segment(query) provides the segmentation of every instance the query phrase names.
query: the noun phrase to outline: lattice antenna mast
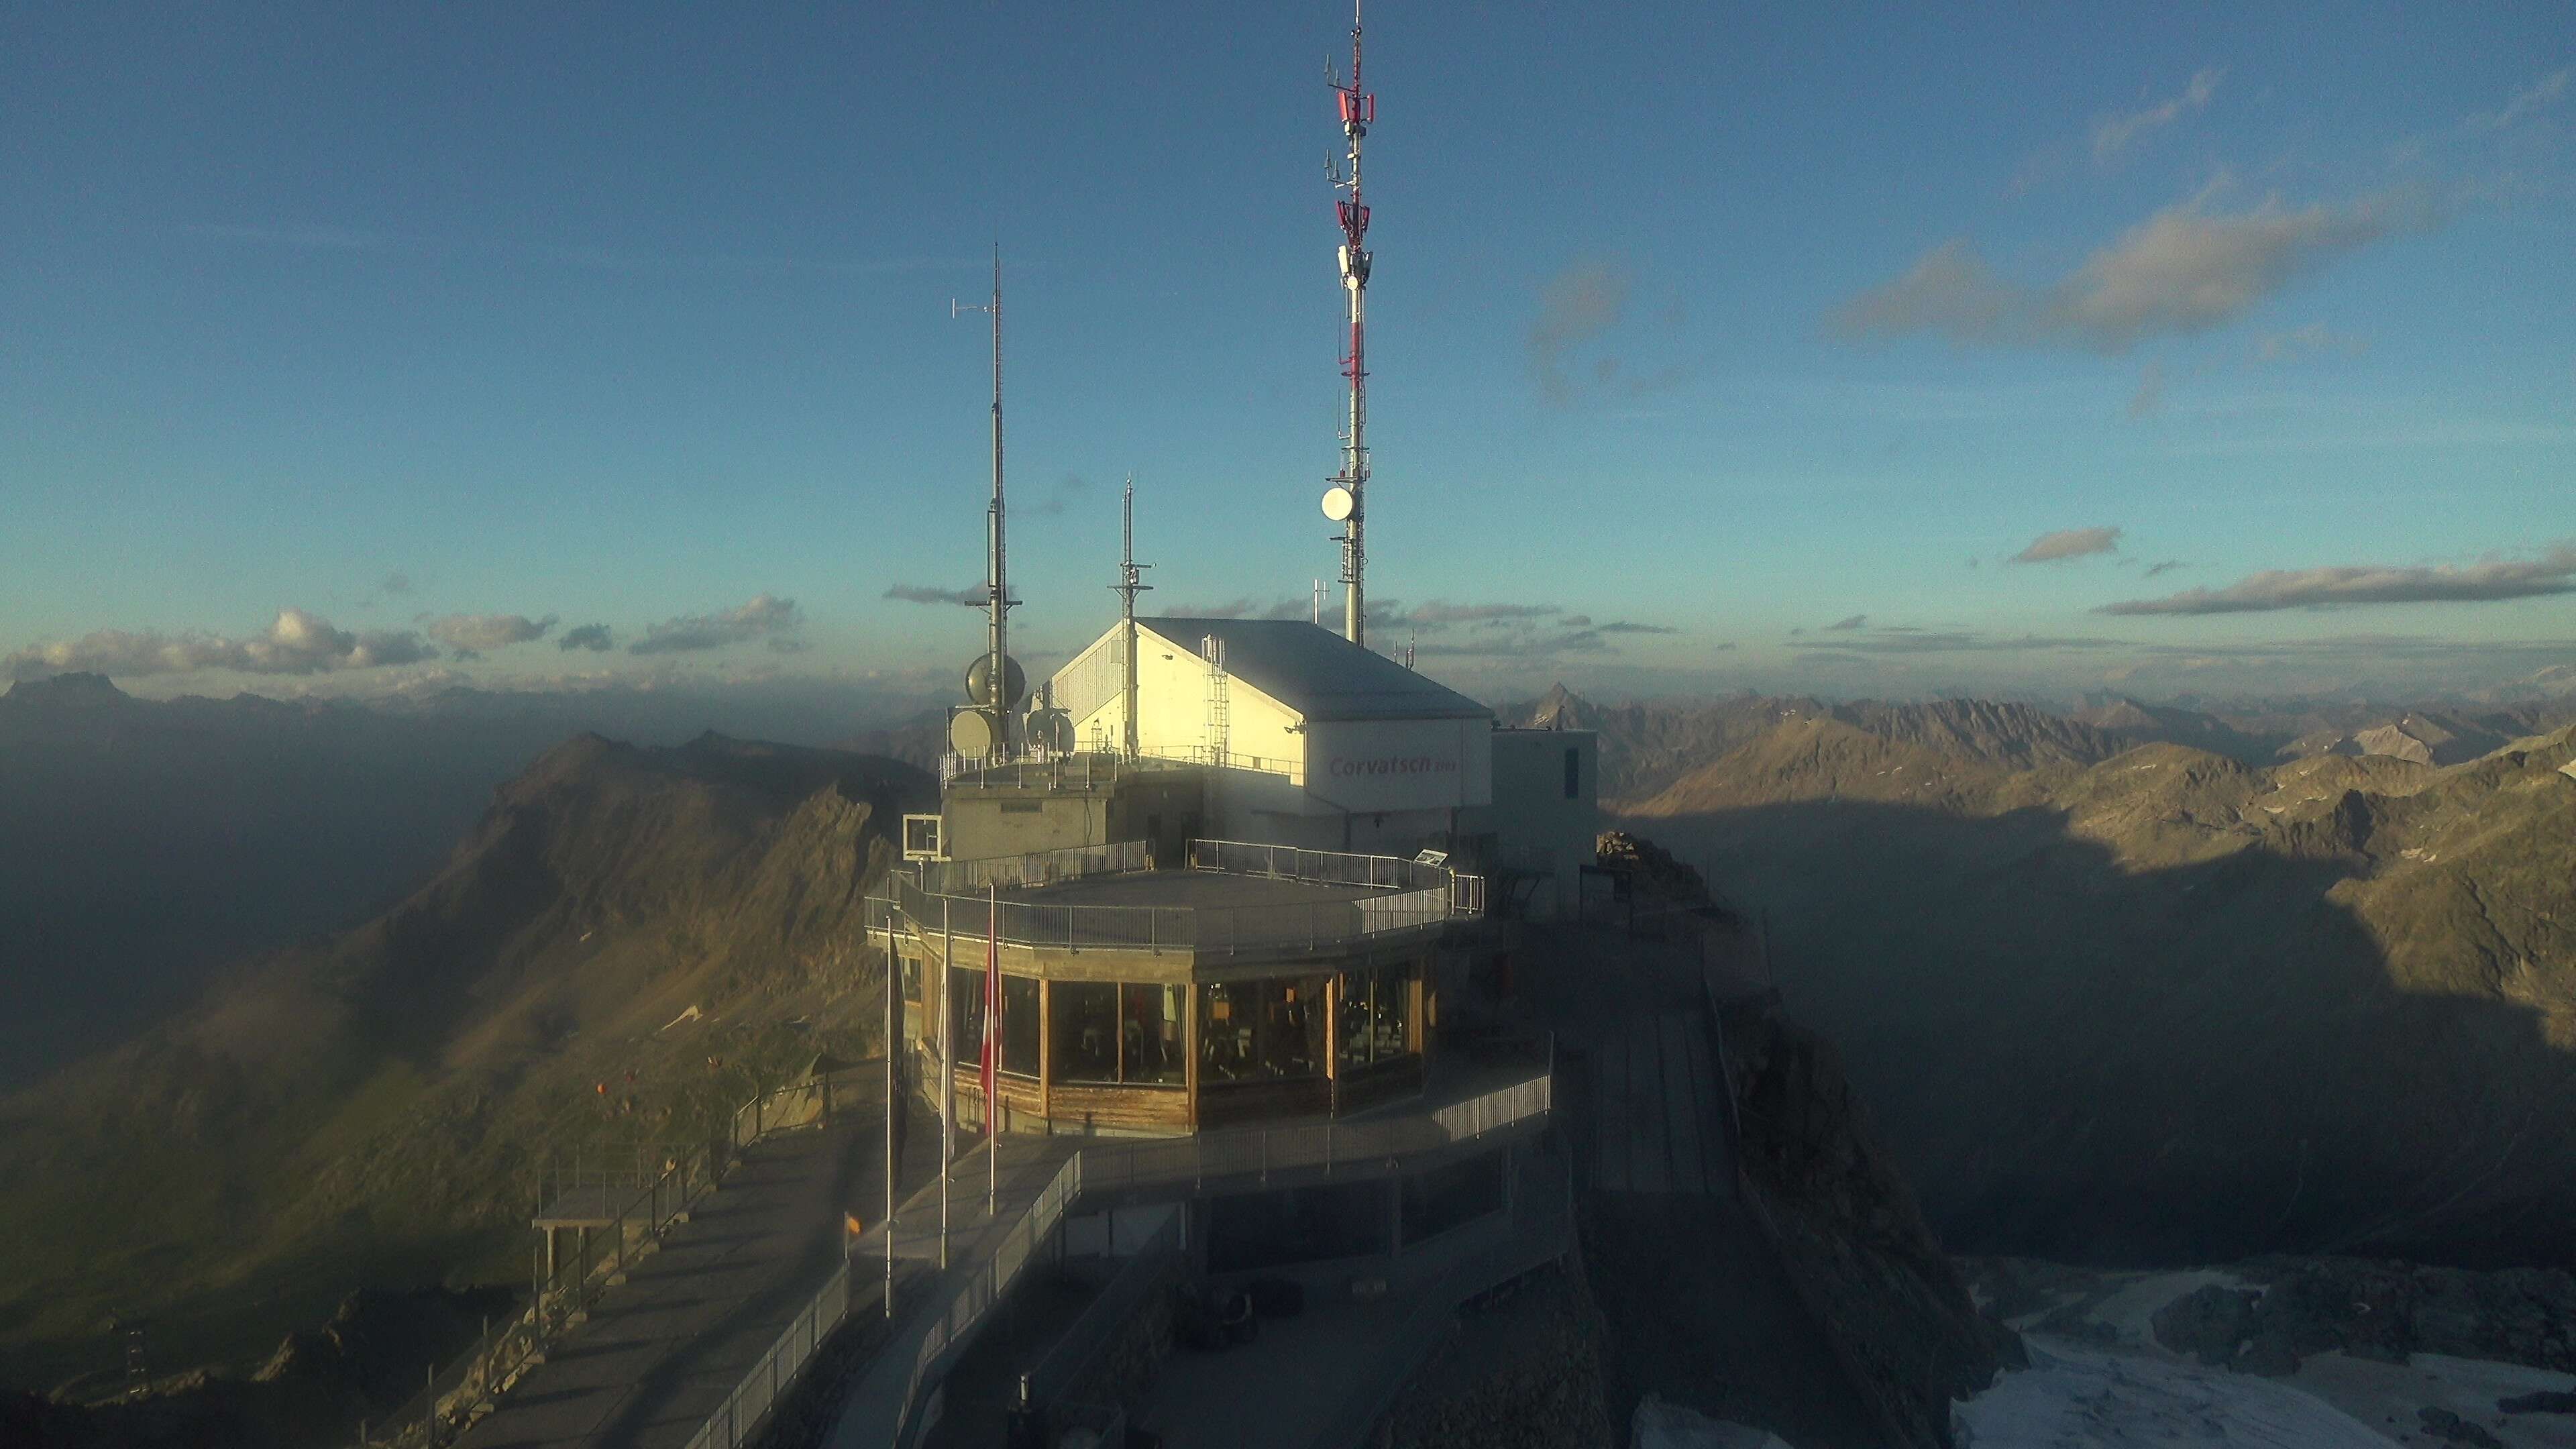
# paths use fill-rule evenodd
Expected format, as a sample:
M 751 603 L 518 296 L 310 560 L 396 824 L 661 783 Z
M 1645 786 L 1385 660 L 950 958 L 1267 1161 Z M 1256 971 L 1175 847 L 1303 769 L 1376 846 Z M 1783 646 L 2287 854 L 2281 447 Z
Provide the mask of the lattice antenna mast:
M 1142 571 L 1152 566 L 1135 562 L 1133 554 L 1133 474 L 1126 479 L 1123 502 L 1121 582 L 1111 587 L 1122 599 L 1123 698 L 1122 703 L 1124 753 L 1131 758 L 1141 753 L 1137 714 L 1139 690 L 1135 614 L 1136 595 L 1153 587 L 1142 582 Z
M 1350 76 L 1345 84 L 1327 63 L 1327 82 L 1337 95 L 1347 146 L 1347 176 L 1338 163 L 1328 162 L 1328 178 L 1344 194 L 1335 204 L 1344 239 L 1337 256 L 1346 297 L 1348 340 L 1343 372 L 1348 382 L 1348 412 L 1341 469 L 1325 499 L 1326 516 L 1346 525 L 1336 539 L 1342 550 L 1342 580 L 1346 587 L 1346 638 L 1365 644 L 1365 489 L 1370 471 L 1366 440 L 1365 298 L 1372 259 L 1364 244 L 1370 215 L 1362 193 L 1362 142 L 1369 126 L 1374 123 L 1374 95 L 1363 89 L 1360 8 L 1355 0 Z
M 985 609 L 988 615 L 987 674 L 988 703 L 993 710 L 996 739 L 994 755 L 1006 758 L 1016 755 L 1011 709 L 1017 702 L 1010 687 L 1007 642 L 1007 612 L 1021 602 L 1009 596 L 1006 571 L 1003 421 L 1003 343 L 1001 271 L 997 241 L 994 246 L 991 301 L 987 305 L 969 306 L 952 300 L 952 318 L 971 312 L 990 313 L 993 348 L 993 401 L 991 406 L 992 498 L 988 508 L 988 569 L 982 598 L 968 603 Z

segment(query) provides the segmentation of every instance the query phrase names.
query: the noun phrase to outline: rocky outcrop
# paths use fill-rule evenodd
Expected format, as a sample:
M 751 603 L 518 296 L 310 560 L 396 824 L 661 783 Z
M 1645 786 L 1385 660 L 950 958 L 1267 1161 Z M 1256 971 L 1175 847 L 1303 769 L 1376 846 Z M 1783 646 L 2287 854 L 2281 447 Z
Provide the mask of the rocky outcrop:
M 1721 1013 L 1729 1079 L 1740 1114 L 1738 1158 L 1744 1192 L 1806 1305 L 1893 1444 L 1950 1444 L 1950 1403 L 1987 1387 L 2000 1369 L 2026 1362 L 2017 1336 L 1979 1313 L 1960 1274 L 1943 1253 L 1912 1192 L 1872 1133 L 1868 1117 L 1829 1043 L 1786 1018 L 1772 997 L 1727 1006 Z
M 1549 1269 L 1524 1279 L 1507 1298 L 1469 1311 L 1461 1329 L 1410 1382 L 1389 1413 L 1383 1442 L 1393 1449 L 1435 1449 L 1439 1446 L 1474 1445 L 1500 1449 L 1591 1449 L 1613 1442 L 1604 1387 L 1602 1333 L 1579 1276 Z
M 2304 1357 L 2329 1351 L 2398 1364 L 2418 1352 L 2519 1364 L 2562 1372 L 2576 1372 L 2576 1275 L 2545 1268 L 2483 1272 L 2350 1258 L 2277 1258 L 2239 1264 L 2230 1271 L 2252 1287 L 2208 1284 L 2163 1306 L 2150 1320 L 2159 1343 L 2208 1364 L 2276 1375 L 2294 1373 Z

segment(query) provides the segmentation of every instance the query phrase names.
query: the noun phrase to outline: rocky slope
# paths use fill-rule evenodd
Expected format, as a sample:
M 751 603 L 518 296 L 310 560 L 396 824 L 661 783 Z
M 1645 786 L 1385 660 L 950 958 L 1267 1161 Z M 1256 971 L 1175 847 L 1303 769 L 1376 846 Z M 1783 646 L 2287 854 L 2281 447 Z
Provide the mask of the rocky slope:
M 1837 1349 L 1850 1379 L 1893 1443 L 1942 1446 L 1951 1442 L 1949 1404 L 1987 1388 L 1999 1370 L 2024 1363 L 2017 1337 L 1980 1312 L 1881 1141 L 1831 1045 L 1791 1020 L 1768 997 L 1734 1003 L 1722 1015 L 1730 1087 L 1740 1105 L 1738 1152 L 1744 1189 L 1814 1319 Z
M 0 1103 L 0 1315 L 0 1381 L 42 1389 L 114 1360 L 101 1328 L 109 1310 L 150 1316 L 163 1362 L 224 1361 L 262 1352 L 293 1324 L 318 1322 L 351 1286 L 523 1277 L 524 1218 L 552 1153 L 616 1159 L 703 1131 L 715 1114 L 824 1049 L 859 1052 L 874 1032 L 874 972 L 860 929 L 864 886 L 890 858 L 891 817 L 930 788 L 925 775 L 890 760 L 705 738 L 674 750 L 640 749 L 586 735 L 550 751 L 510 785 L 434 879 L 364 926 L 259 960 L 217 987 L 198 1010 Z
M 2559 1228 L 2576 1210 L 2576 777 L 2576 740 L 2563 730 L 2448 768 L 2388 757 L 2318 756 L 2263 768 L 2171 743 L 2027 766 L 1829 717 L 1787 720 L 1628 808 L 1635 826 L 1710 870 L 1722 893 L 1771 917 L 1774 959 L 1791 1008 L 1840 1045 L 1936 1225 L 1954 1246 L 2095 1261 L 2205 1260 L 2273 1249 L 2376 1250 L 2497 1261 L 2576 1260 L 2576 1241 Z

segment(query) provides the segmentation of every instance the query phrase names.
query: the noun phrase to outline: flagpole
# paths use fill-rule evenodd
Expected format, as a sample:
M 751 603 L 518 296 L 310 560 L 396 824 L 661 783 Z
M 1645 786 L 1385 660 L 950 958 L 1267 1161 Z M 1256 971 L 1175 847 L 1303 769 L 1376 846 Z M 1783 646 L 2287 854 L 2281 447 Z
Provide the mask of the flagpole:
M 988 882 L 988 950 L 986 980 L 985 1043 L 984 1071 L 985 1127 L 988 1139 L 988 1218 L 997 1212 L 999 1117 L 997 1090 L 1001 997 L 998 966 L 998 882 Z
M 941 1137 L 939 1266 L 944 1271 L 949 1265 L 949 1210 L 950 1164 L 953 1159 L 955 1107 L 952 1030 L 953 953 L 954 941 L 950 899 L 942 897 L 943 952 L 940 967 L 942 977 L 938 994 Z

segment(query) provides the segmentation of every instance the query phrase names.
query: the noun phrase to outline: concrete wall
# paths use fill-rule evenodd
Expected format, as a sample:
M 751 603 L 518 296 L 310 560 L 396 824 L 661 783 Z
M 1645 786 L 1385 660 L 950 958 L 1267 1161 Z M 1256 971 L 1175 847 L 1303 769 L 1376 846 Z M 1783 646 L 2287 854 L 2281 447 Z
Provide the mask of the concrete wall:
M 1570 916 L 1577 910 L 1580 866 L 1593 860 L 1599 824 L 1597 736 L 1591 731 L 1501 730 L 1491 732 L 1492 808 L 1473 819 L 1477 831 L 1490 830 L 1495 838 L 1495 866 L 1544 869 L 1551 873 L 1531 901 L 1532 914 Z M 1574 793 L 1566 790 L 1569 752 L 1574 759 Z
M 942 804 L 944 853 L 952 860 L 973 860 L 1102 843 L 1109 839 L 1109 793 L 1057 793 L 1011 789 L 980 790 L 963 784 L 952 787 Z

